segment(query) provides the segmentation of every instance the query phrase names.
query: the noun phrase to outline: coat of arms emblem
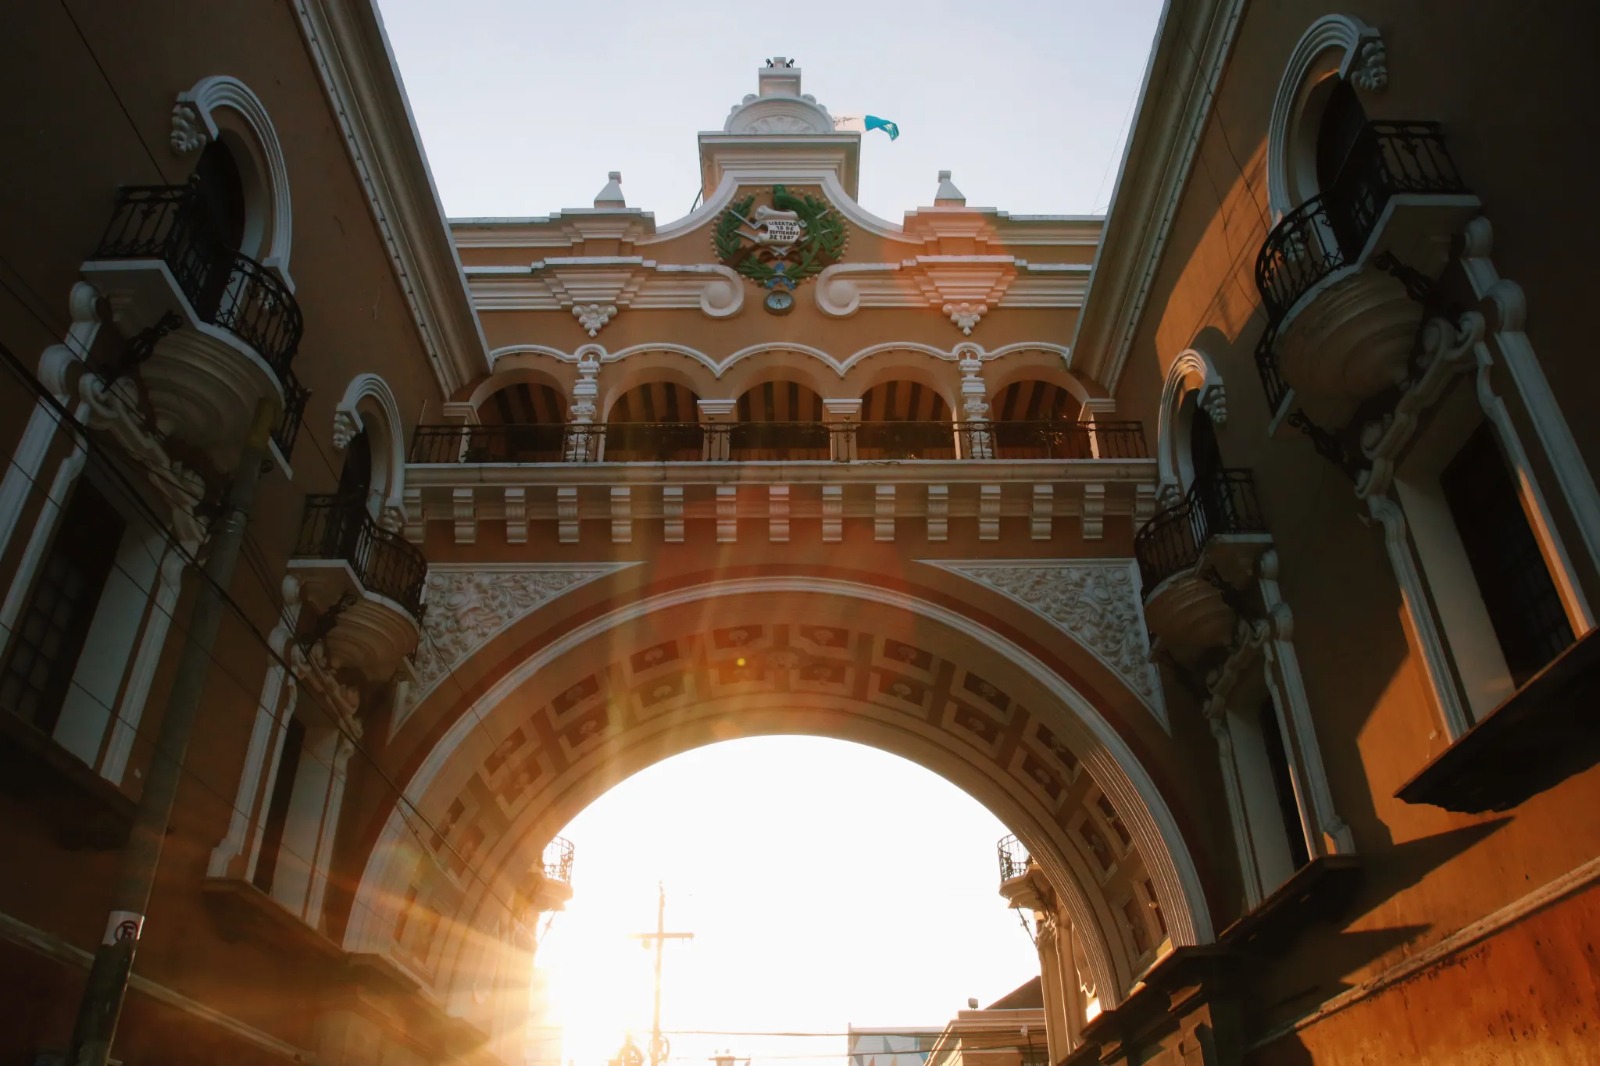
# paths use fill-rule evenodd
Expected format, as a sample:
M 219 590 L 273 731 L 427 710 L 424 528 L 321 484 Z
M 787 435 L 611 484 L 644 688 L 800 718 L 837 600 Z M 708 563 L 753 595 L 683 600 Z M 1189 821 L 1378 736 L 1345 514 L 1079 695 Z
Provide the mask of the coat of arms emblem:
M 847 239 L 847 231 L 837 214 L 819 197 L 792 194 L 784 185 L 773 186 L 770 205 L 755 206 L 755 193 L 732 203 L 717 220 L 712 243 L 721 261 L 768 291 L 764 306 L 774 314 L 785 314 L 794 307 L 793 288 L 841 258 Z

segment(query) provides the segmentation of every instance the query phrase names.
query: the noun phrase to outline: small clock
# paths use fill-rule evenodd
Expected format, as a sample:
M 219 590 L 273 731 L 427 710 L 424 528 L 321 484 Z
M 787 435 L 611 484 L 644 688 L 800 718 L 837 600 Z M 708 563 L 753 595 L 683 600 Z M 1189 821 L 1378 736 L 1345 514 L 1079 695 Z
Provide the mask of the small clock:
M 783 315 L 788 313 L 793 309 L 795 301 L 793 294 L 789 291 L 780 289 L 770 292 L 765 299 L 765 305 L 768 311 L 776 315 Z

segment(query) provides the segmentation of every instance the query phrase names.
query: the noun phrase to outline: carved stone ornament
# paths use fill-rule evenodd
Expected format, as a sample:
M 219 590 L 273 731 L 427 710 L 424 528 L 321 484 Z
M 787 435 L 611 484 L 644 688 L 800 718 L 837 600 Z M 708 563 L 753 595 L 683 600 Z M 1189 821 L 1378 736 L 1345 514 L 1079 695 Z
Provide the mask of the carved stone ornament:
M 341 407 L 335 411 L 332 435 L 332 443 L 337 450 L 345 450 L 364 428 L 359 414 L 353 409 Z
M 174 105 L 171 115 L 170 145 L 173 151 L 180 156 L 190 154 L 203 148 L 209 137 L 203 121 L 191 104 L 181 102 Z
M 1083 647 L 1119 677 L 1164 722 L 1165 714 L 1155 670 L 1148 660 L 1149 648 L 1137 581 L 1131 560 L 1032 560 L 969 562 L 924 561 L 992 588 L 1044 618 Z
M 595 303 L 584 305 L 575 305 L 572 309 L 572 313 L 578 320 L 581 327 L 586 330 L 590 337 L 595 337 L 598 333 L 617 313 L 617 307 L 612 304 L 603 305 Z
M 1355 88 L 1365 92 L 1375 92 L 1386 88 L 1388 76 L 1385 45 L 1380 37 L 1374 35 L 1364 40 L 1359 47 L 1358 53 L 1351 65 L 1348 77 Z
M 964 335 L 970 335 L 973 329 L 987 312 L 989 308 L 986 304 L 976 304 L 968 302 L 946 303 L 943 308 L 943 313 L 950 317 L 951 321 L 961 330 Z
M 1197 403 L 1200 408 L 1210 419 L 1213 424 L 1220 426 L 1226 424 L 1227 414 L 1227 403 L 1225 386 L 1220 381 L 1208 384 L 1200 393 Z
M 476 565 L 457 569 L 444 564 L 429 567 L 425 596 L 427 605 L 422 634 L 415 657 L 415 682 L 413 705 L 419 704 L 446 676 L 490 640 L 544 604 L 570 590 L 638 563 L 600 563 L 575 565 L 535 564 Z
M 722 263 L 769 292 L 764 306 L 772 313 L 784 314 L 794 307 L 793 288 L 842 258 L 849 234 L 839 214 L 821 197 L 794 193 L 781 184 L 772 187 L 770 205 L 755 206 L 757 194 L 752 193 L 731 204 L 717 220 L 713 232 L 712 247 Z

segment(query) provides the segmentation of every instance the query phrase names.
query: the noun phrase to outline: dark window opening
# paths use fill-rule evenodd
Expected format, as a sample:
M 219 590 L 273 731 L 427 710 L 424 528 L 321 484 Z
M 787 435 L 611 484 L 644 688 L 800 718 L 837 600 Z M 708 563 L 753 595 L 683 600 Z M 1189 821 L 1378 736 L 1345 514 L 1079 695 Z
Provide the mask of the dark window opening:
M 1355 144 L 1367 122 L 1364 109 L 1350 83 L 1341 78 L 1336 83 L 1330 94 L 1319 124 L 1316 154 L 1316 169 L 1319 188 L 1325 192 L 1334 188 Z
M 192 177 L 215 236 L 231 250 L 240 250 L 243 240 L 246 214 L 243 182 L 233 156 L 226 146 L 213 139 L 202 152 Z
M 305 728 L 298 719 L 291 719 L 288 725 L 268 807 L 253 883 L 264 892 L 270 892 L 282 845 L 282 840 L 305 738 Z
M 352 438 L 346 449 L 345 461 L 341 470 L 338 493 L 343 500 L 356 502 L 365 507 L 371 486 L 372 462 L 370 439 L 364 430 Z
M 92 485 L 81 481 L 61 517 L 55 539 L 42 565 L 30 598 L 16 626 L 0 677 L 0 707 L 51 733 L 56 725 L 125 528 L 123 518 Z
M 1519 687 L 1574 641 L 1572 629 L 1491 427 L 1486 423 L 1475 432 L 1440 475 L 1440 484 L 1514 683 Z
M 1263 705 L 1258 716 L 1260 732 L 1272 779 L 1280 816 L 1288 845 L 1292 864 L 1297 870 L 1309 863 L 1310 857 L 1296 798 L 1287 752 L 1280 729 L 1275 705 L 1269 698 Z

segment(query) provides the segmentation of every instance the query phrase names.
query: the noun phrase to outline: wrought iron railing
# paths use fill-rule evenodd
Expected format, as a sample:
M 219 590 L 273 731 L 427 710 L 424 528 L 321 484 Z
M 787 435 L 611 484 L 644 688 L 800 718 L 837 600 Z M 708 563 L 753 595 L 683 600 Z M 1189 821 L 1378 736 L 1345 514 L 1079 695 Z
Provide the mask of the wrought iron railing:
M 394 600 L 419 620 L 422 612 L 422 596 L 427 574 L 427 561 L 420 551 L 398 534 L 381 528 L 371 517 L 363 499 L 336 495 L 308 495 L 295 554 L 298 558 L 332 559 L 347 561 L 365 590 Z
M 422 425 L 415 429 L 409 454 L 412 463 L 450 464 L 465 463 L 840 461 L 990 459 L 1139 459 L 1148 457 L 1142 425 L 1137 422 L 1080 422 L 1059 420 L 1030 422 L 972 422 L 920 421 L 888 422 L 614 423 L 602 425 Z
M 1195 481 L 1179 503 L 1160 512 L 1136 532 L 1134 548 L 1146 594 L 1173 574 L 1195 566 L 1206 544 L 1218 534 L 1260 533 L 1266 531 L 1256 500 L 1251 472 L 1244 469 L 1224 469 Z
M 180 186 L 140 186 L 119 188 L 112 217 L 93 256 L 98 259 L 156 259 L 165 263 L 199 320 L 229 331 L 252 348 L 273 371 L 288 392 L 287 376 L 303 332 L 302 312 L 286 285 L 263 265 L 237 251 L 217 230 L 197 185 L 192 183 Z
M 543 871 L 546 878 L 566 884 L 570 884 L 574 855 L 574 845 L 567 839 L 558 836 L 551 839 L 543 851 L 542 860 Z
M 279 422 L 272 434 L 284 461 L 292 461 L 294 447 L 310 395 L 310 390 L 301 385 L 292 369 L 287 369 L 282 378 L 284 393 L 284 408 Z
M 1275 347 L 1278 328 L 1293 307 L 1323 280 L 1359 259 L 1392 196 L 1411 194 L 1438 195 L 1466 194 L 1468 190 L 1446 148 L 1439 124 L 1427 122 L 1373 122 L 1367 123 L 1356 138 L 1342 168 L 1328 188 L 1284 216 L 1267 236 L 1257 259 L 1254 276 L 1270 321 L 1255 351 L 1258 370 L 1271 411 L 1277 412 L 1290 391 L 1278 366 Z
M 1001 884 L 1009 882 L 1025 875 L 1031 859 L 1028 850 L 1015 835 L 1008 835 L 997 842 L 997 853 Z

